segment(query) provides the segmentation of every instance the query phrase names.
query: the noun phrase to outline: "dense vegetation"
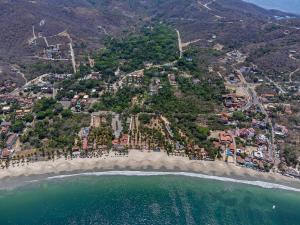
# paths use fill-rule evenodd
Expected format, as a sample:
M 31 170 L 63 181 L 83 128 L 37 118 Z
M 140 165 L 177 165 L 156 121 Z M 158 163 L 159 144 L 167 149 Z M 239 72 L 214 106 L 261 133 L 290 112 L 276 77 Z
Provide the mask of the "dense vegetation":
M 28 75 L 27 78 L 29 80 L 33 79 L 42 74 L 49 73 L 63 74 L 64 73 L 72 73 L 73 71 L 71 64 L 70 64 L 63 62 L 43 62 L 41 61 L 36 63 L 27 65 L 23 68 L 26 74 Z
M 125 72 L 131 72 L 135 70 L 143 68 L 145 63 L 149 63 L 160 64 L 176 60 L 178 56 L 177 37 L 175 31 L 164 25 L 157 25 L 153 27 L 146 27 L 142 30 L 140 35 L 133 35 L 120 39 L 112 39 L 106 44 L 106 48 L 102 51 L 95 58 L 96 63 L 94 68 L 106 75 L 114 75 L 114 71 L 116 71 L 118 67 Z
M 113 138 L 113 133 L 111 128 L 107 126 L 102 126 L 104 127 L 93 128 L 90 133 L 89 136 L 89 141 L 90 143 L 94 143 L 94 142 L 98 145 L 102 145 L 111 146 Z
M 33 127 L 29 129 L 22 135 L 21 140 L 23 143 L 28 144 L 36 148 L 48 147 L 48 149 L 58 149 L 71 148 L 73 145 L 79 131 L 81 127 L 88 126 L 90 119 L 88 115 L 78 114 L 74 114 L 68 109 L 63 109 L 63 107 L 53 99 L 44 98 L 40 100 L 36 103 L 34 107 L 34 111 L 36 116 L 36 121 Z
M 105 110 L 109 110 L 121 113 L 125 110 L 130 108 L 132 98 L 138 95 L 143 93 L 143 89 L 139 88 L 130 87 L 126 86 L 126 87 L 119 89 L 116 94 L 113 94 L 109 92 L 105 93 L 104 95 L 100 97 L 100 101 L 95 106 L 95 110 L 101 110 L 99 109 Z
M 73 77 L 60 82 L 59 87 L 56 97 L 58 100 L 62 100 L 64 98 L 70 99 L 76 94 L 81 92 L 92 95 L 96 95 L 91 97 L 97 97 L 97 93 L 92 93 L 91 90 L 94 89 L 98 91 L 103 90 L 104 86 L 103 82 L 99 80 L 90 80 L 92 79 L 86 80 L 82 80 L 84 79 L 79 80 L 75 77 Z
M 141 132 L 148 137 L 151 143 L 157 143 L 160 147 L 164 146 L 169 152 L 173 148 L 158 129 L 150 128 L 144 125 L 149 123 L 152 115 L 165 115 L 171 123 L 171 128 L 174 133 L 174 142 L 183 145 L 193 144 L 205 147 L 212 159 L 217 155 L 217 151 L 212 147 L 212 143 L 208 139 L 211 128 L 199 123 L 199 116 L 213 114 L 217 111 L 225 91 L 223 81 L 216 76 L 212 76 L 207 72 L 208 62 L 207 57 L 213 58 L 217 56 L 216 51 L 209 49 L 205 50 L 194 48 L 188 49 L 180 60 L 178 56 L 177 36 L 174 30 L 167 26 L 162 24 L 152 27 L 144 27 L 138 35 L 130 35 L 121 39 L 112 39 L 107 41 L 106 48 L 95 56 L 95 70 L 100 72 L 101 80 L 85 79 L 91 72 L 91 68 L 87 65 L 80 65 L 78 73 L 64 80 L 57 85 L 58 91 L 57 100 L 70 99 L 76 94 L 81 93 L 91 94 L 92 88 L 97 93 L 103 90 L 108 90 L 99 97 L 97 102 L 91 105 L 89 112 L 103 110 L 123 113 L 122 118 L 134 114 L 140 113 L 141 127 Z M 80 114 L 73 114 L 70 109 L 65 109 L 53 99 L 42 99 L 36 103 L 33 109 L 36 121 L 34 127 L 26 132 L 21 138 L 24 143 L 28 143 L 32 146 L 39 148 L 46 146 L 51 149 L 64 148 L 70 149 L 74 143 L 80 127 L 88 126 L 88 117 Z M 107 89 L 118 77 L 115 72 L 119 68 L 122 72 L 126 73 L 145 68 L 146 64 L 166 65 L 161 67 L 145 69 L 143 82 L 138 85 L 125 85 L 113 93 Z M 113 137 L 111 130 L 109 126 L 91 130 L 89 141 L 102 145 L 110 145 Z M 160 80 L 161 87 L 156 94 L 149 94 L 149 86 L 154 78 Z M 167 74 L 173 74 L 176 79 L 176 85 L 171 85 Z M 98 94 L 92 97 L 98 98 Z M 133 97 L 139 99 L 133 101 Z M 17 129 L 19 124 L 16 124 Z

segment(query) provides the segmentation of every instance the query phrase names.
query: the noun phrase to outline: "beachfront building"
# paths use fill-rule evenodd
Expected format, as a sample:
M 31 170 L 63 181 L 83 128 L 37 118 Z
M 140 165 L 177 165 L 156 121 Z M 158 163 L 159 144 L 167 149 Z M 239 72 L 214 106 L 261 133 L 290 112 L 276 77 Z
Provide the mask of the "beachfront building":
M 18 136 L 17 134 L 13 133 L 9 135 L 8 136 L 6 142 L 6 147 L 11 150 L 11 148 L 12 150 L 17 140 Z

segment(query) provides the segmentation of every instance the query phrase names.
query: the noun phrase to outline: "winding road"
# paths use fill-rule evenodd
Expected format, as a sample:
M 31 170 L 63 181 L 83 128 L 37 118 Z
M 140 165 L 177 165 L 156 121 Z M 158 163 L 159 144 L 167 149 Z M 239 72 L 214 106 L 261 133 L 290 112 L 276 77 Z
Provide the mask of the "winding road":
M 250 98 L 245 107 L 243 107 L 243 111 L 247 110 L 248 109 L 253 105 L 258 106 L 260 110 L 265 116 L 267 121 L 270 126 L 271 138 L 271 140 L 269 144 L 269 158 L 272 162 L 274 159 L 274 151 L 275 137 L 275 133 L 273 124 L 270 117 L 269 116 L 268 112 L 265 109 L 259 98 L 255 89 L 256 88 L 250 85 L 246 80 L 240 70 L 234 68 L 237 72 L 240 79 L 245 89 L 248 93 Z
M 297 69 L 289 74 L 289 82 L 292 83 L 293 81 L 292 80 L 292 76 L 299 71 L 300 71 L 300 68 Z

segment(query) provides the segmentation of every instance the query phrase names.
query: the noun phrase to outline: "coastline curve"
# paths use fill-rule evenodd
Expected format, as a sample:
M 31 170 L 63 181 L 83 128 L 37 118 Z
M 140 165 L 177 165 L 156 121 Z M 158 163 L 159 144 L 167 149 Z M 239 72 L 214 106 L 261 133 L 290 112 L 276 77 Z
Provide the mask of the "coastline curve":
M 107 171 L 103 172 L 88 172 L 65 175 L 62 175 L 47 177 L 47 180 L 62 179 L 71 177 L 86 176 L 179 176 L 192 177 L 196 178 L 212 180 L 224 182 L 238 183 L 243 184 L 255 186 L 267 189 L 279 189 L 283 190 L 296 192 L 300 192 L 300 189 L 287 186 L 279 184 L 261 181 L 254 181 L 237 179 L 225 177 L 207 175 L 198 173 L 184 172 L 161 172 L 141 171 Z

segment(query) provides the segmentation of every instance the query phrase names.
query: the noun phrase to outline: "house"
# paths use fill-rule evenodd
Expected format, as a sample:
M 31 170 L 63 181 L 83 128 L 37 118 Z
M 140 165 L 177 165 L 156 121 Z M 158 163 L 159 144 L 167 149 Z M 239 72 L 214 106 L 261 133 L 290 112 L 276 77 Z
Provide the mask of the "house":
M 2 121 L 4 122 L 1 123 L 1 127 L 5 127 L 9 128 L 11 126 L 11 122 Z
M 253 163 L 255 167 L 259 168 L 260 170 L 264 170 L 264 163 L 262 161 L 257 159 L 253 159 Z
M 220 122 L 221 122 L 226 125 L 227 124 L 229 123 L 229 115 L 226 113 L 222 113 L 218 116 L 220 117 Z
M 268 137 L 267 139 L 266 135 L 261 134 L 256 137 L 256 138 L 259 143 L 267 143 L 268 141 Z
M 72 155 L 75 156 L 79 156 L 80 154 L 80 148 L 78 146 L 74 146 L 72 149 Z
M 208 152 L 203 148 L 201 148 L 200 153 L 203 160 L 211 160 L 211 158 L 209 156 Z
M 116 144 L 117 145 L 113 145 L 113 149 L 116 151 L 120 152 L 124 152 L 126 149 L 126 147 L 125 146 Z
M 246 104 L 245 97 L 243 96 L 239 96 L 233 93 L 225 95 L 222 96 L 223 98 L 224 103 L 225 107 L 230 108 L 239 108 L 245 105 Z
M 208 152 L 203 148 L 202 149 L 199 145 L 195 145 L 194 147 L 193 145 L 193 148 L 198 157 L 200 157 L 200 159 L 207 160 L 205 159 L 210 159 L 209 156 Z
M 189 57 L 187 57 L 185 58 L 187 62 L 192 62 L 193 60 L 193 58 Z
M 244 165 L 248 168 L 253 168 L 253 166 L 252 159 L 249 157 L 245 157 L 244 160 Z
M 8 133 L 9 129 L 11 126 L 11 122 L 6 122 L 4 120 L 1 124 L 1 133 L 5 134 Z
M 1 127 L 1 133 L 3 134 L 7 134 L 9 131 L 9 127 Z
M 17 140 L 18 136 L 17 134 L 13 133 L 14 134 L 10 134 L 7 139 L 6 142 L 6 146 L 8 149 L 12 149 L 15 144 Z
M 90 128 L 89 127 L 85 127 L 83 128 L 82 128 L 80 132 L 80 136 L 83 138 L 87 138 L 90 132 Z
M 238 82 L 237 81 L 235 78 L 235 75 L 233 74 L 229 74 L 228 79 L 229 77 L 229 82 L 234 83 Z
M 228 97 L 224 100 L 226 101 L 224 102 L 226 107 L 230 108 L 234 105 L 233 104 L 234 101 L 232 97 Z
M 300 172 L 297 170 L 293 168 L 288 168 L 286 172 L 287 175 L 292 176 L 298 178 L 300 178 Z
M 180 152 L 185 150 L 185 146 L 181 144 L 179 143 L 181 142 L 176 142 L 175 147 L 176 151 L 180 151 Z
M 262 129 L 266 129 L 267 127 L 267 123 L 265 121 L 261 121 L 254 119 L 252 121 L 252 126 L 258 128 Z
M 196 85 L 201 83 L 201 80 L 197 78 L 193 78 L 192 81 L 193 84 Z
M 4 106 L 2 109 L 3 113 L 9 113 L 11 109 L 11 107 L 9 106 Z
M 245 163 L 245 158 L 244 160 L 241 156 L 237 156 L 236 160 L 237 164 L 244 165 Z
M 275 97 L 275 94 L 273 93 L 264 93 L 266 94 L 262 94 L 261 97 L 266 98 L 271 98 Z
M 71 101 L 71 106 L 74 107 L 77 103 L 80 97 L 79 95 L 74 95 L 73 99 Z
M 220 132 L 219 135 L 219 139 L 221 144 L 231 144 L 233 142 L 233 138 L 232 135 L 226 132 Z
M 0 155 L 1 157 L 1 159 L 6 159 L 10 158 L 10 157 L 12 153 L 9 149 L 6 148 L 2 150 Z
M 21 110 L 16 110 L 15 114 L 16 112 L 16 118 L 22 118 L 27 114 L 31 113 L 31 110 L 29 109 L 19 109 Z
M 123 134 L 120 138 L 116 139 L 115 138 L 112 142 L 113 145 L 118 145 L 127 146 L 129 141 L 129 137 L 128 134 Z
M 237 152 L 236 151 L 236 149 L 234 143 L 230 143 L 232 144 L 229 144 L 228 149 L 233 153 Z
M 87 137 L 84 137 L 82 141 L 82 149 L 85 151 L 89 150 L 88 149 L 88 141 Z
M 161 82 L 159 78 L 153 78 L 151 83 L 150 86 L 150 95 L 154 95 L 158 94 L 159 89 L 163 88 L 162 87 Z
M 45 86 L 41 87 L 41 92 L 45 94 L 52 94 L 53 93 L 53 89 L 49 86 Z
M 276 124 L 275 123 L 275 128 L 274 126 L 275 133 L 277 136 L 284 137 L 288 134 L 288 129 L 284 126 Z
M 259 151 L 254 151 L 253 153 L 253 157 L 257 159 L 263 159 L 264 155 L 263 156 L 263 152 L 258 150 Z
M 176 78 L 174 74 L 169 74 L 168 77 L 170 84 L 170 85 L 175 86 L 177 85 Z
M 158 147 L 156 147 L 152 150 L 155 152 L 160 152 L 162 150 Z
M 291 105 L 290 104 L 286 104 L 285 107 L 285 113 L 289 115 L 291 115 L 293 113 L 291 107 Z
M 23 110 L 16 110 L 15 114 L 16 112 L 16 115 L 17 118 L 21 118 L 25 115 L 24 114 Z
M 255 130 L 252 128 L 250 128 L 246 129 L 248 128 L 244 128 L 239 130 L 239 135 L 240 137 L 250 139 L 254 137 L 255 135 Z
M 90 75 L 90 79 L 94 80 L 98 80 L 101 79 L 102 75 L 98 72 L 92 72 Z
M 158 90 L 157 86 L 153 85 L 150 85 L 149 89 L 150 93 L 150 95 L 154 95 L 158 94 Z
M 144 79 L 144 73 L 141 69 L 141 71 L 137 71 L 127 75 L 126 78 L 127 84 L 135 84 L 139 85 L 143 83 Z
M 240 148 L 236 150 L 236 154 L 239 156 L 241 156 L 244 152 L 245 154 L 245 149 L 240 149 Z

